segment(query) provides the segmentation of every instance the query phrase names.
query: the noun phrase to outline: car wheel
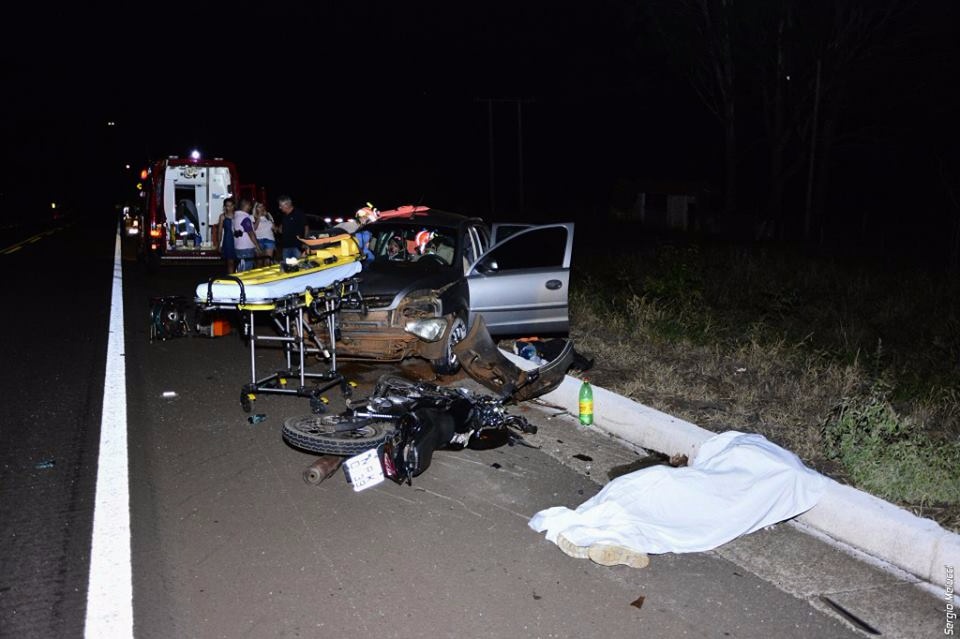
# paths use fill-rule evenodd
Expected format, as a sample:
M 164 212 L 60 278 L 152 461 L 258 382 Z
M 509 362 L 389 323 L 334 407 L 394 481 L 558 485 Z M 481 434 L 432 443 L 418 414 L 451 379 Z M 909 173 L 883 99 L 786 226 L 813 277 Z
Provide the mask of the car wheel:
M 465 319 L 459 315 L 455 315 L 453 319 L 453 325 L 450 331 L 444 346 L 444 357 L 431 361 L 433 369 L 437 374 L 452 374 L 457 372 L 460 368 L 460 363 L 457 357 L 453 351 L 453 347 L 465 338 L 467 333 L 467 327 Z

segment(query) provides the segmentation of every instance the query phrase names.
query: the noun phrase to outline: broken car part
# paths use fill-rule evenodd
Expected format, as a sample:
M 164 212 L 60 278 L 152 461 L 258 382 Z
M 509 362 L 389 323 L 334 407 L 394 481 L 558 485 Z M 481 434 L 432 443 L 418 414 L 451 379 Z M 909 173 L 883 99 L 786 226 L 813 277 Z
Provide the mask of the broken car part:
M 574 351 L 572 342 L 568 340 L 557 358 L 540 367 L 527 371 L 521 369 L 507 358 L 494 342 L 487 329 L 482 315 L 477 315 L 473 326 L 465 338 L 453 347 L 462 367 L 474 379 L 493 391 L 510 396 L 517 401 L 525 401 L 538 397 L 555 389 L 559 386 L 573 361 Z

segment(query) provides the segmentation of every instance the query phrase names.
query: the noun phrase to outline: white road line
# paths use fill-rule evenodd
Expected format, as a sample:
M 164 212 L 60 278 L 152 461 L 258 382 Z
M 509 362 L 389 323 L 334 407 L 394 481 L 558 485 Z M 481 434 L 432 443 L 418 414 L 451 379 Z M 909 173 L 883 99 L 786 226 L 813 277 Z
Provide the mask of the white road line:
M 131 549 L 125 380 L 121 239 L 118 229 L 116 241 L 101 429 L 85 626 L 85 637 L 93 639 L 133 638 Z

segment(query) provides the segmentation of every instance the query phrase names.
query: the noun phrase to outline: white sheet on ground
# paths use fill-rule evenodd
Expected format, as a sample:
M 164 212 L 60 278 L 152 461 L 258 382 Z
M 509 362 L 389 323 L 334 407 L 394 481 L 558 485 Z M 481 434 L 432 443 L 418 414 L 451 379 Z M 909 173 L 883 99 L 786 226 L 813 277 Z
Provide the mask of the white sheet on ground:
M 596 543 L 616 544 L 650 554 L 705 551 L 766 526 L 791 518 L 813 507 L 826 489 L 826 478 L 804 466 L 797 456 L 759 435 L 729 431 L 710 438 L 703 443 L 693 464 L 685 467 L 653 466 L 613 479 L 597 494 L 573 510 L 563 507 L 547 508 L 532 517 L 528 525 L 538 532 L 547 531 L 546 538 L 555 543 L 560 532 L 577 546 L 590 546 Z

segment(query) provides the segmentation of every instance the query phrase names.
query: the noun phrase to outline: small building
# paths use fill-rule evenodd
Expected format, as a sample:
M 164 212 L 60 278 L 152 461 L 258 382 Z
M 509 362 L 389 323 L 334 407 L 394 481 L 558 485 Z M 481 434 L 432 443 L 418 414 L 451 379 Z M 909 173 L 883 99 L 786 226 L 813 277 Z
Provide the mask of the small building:
M 610 215 L 614 220 L 635 222 L 650 228 L 678 230 L 685 231 L 702 230 L 703 222 L 700 218 L 707 202 L 709 190 L 706 183 L 697 181 L 658 181 L 635 179 L 620 179 L 615 183 L 611 200 Z

